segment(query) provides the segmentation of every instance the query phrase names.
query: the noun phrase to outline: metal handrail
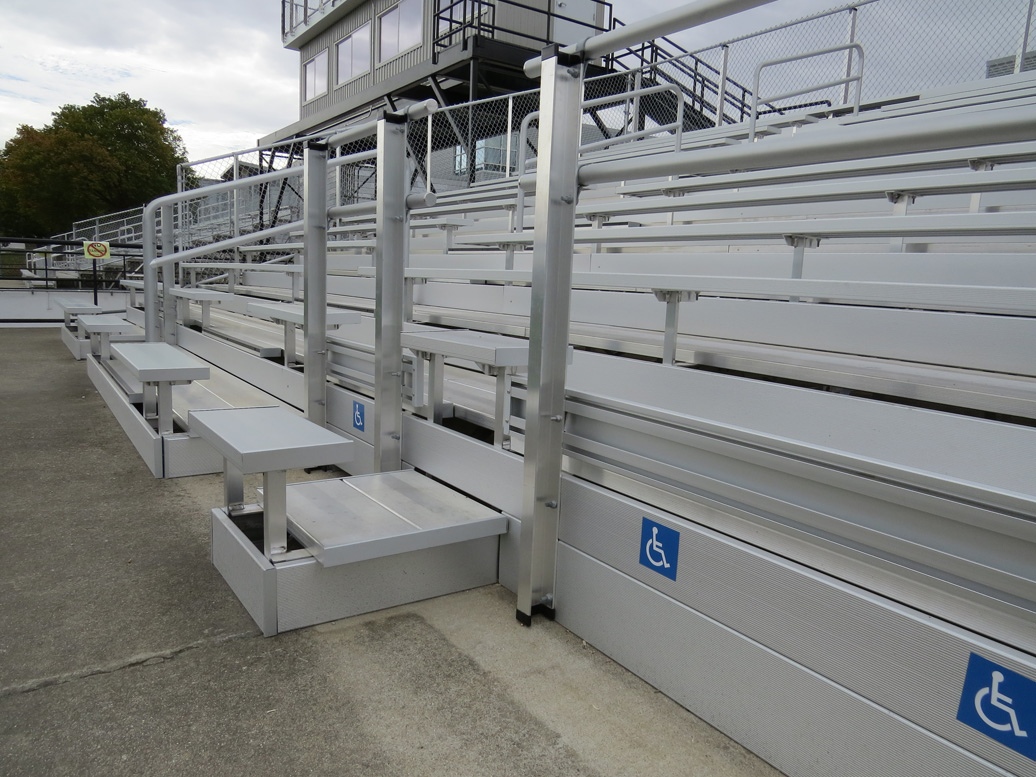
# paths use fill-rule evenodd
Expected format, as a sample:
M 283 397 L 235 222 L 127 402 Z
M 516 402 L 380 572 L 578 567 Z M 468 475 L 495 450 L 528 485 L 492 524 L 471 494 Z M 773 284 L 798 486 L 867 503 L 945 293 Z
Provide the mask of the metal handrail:
M 433 16 L 435 22 L 443 21 L 456 23 L 444 32 L 436 35 L 433 41 L 434 48 L 442 48 L 453 44 L 453 37 L 467 29 L 487 33 L 492 39 L 501 34 L 523 38 L 541 45 L 546 45 L 552 42 L 549 37 L 535 35 L 521 30 L 497 26 L 495 18 L 497 4 L 503 4 L 545 17 L 549 25 L 550 20 L 561 20 L 587 28 L 587 35 L 604 32 L 611 28 L 613 19 L 611 3 L 601 0 L 591 0 L 595 5 L 603 7 L 607 13 L 604 26 L 598 26 L 576 18 L 514 0 L 455 0 L 445 6 L 437 5 L 437 9 Z M 447 16 L 447 12 L 458 6 L 465 6 L 469 3 L 475 7 L 483 7 L 491 10 L 492 19 L 487 23 L 480 18 L 484 12 L 472 13 L 469 18 L 456 19 L 451 15 Z
M 235 247 L 304 227 L 304 221 L 296 221 L 181 252 L 172 251 L 172 207 L 197 197 L 235 191 L 241 187 L 248 187 L 305 174 L 305 166 L 294 167 L 210 186 L 202 189 L 168 195 L 150 202 L 145 208 L 143 216 L 143 270 L 145 313 L 145 336 L 149 342 L 162 339 L 158 316 L 158 268 L 176 262 Z M 334 148 L 369 137 L 377 133 L 380 120 L 374 120 L 336 134 L 323 141 L 328 148 Z M 398 121 L 408 121 L 423 118 L 434 112 L 439 106 L 433 99 L 409 106 L 402 112 L 387 115 Z M 157 234 L 155 218 L 160 209 L 163 216 L 163 254 L 159 257 L 156 246 Z M 171 308 L 166 317 L 168 322 L 171 315 Z M 363 151 L 359 156 L 367 156 Z
M 582 103 L 582 108 L 591 108 L 667 91 L 675 94 L 677 99 L 677 117 L 675 122 L 668 125 L 664 125 L 580 146 L 579 151 L 590 151 L 605 147 L 631 138 L 635 139 L 674 128 L 674 144 L 676 151 L 682 147 L 682 140 L 685 94 L 676 84 L 662 84 L 631 91 L 620 95 L 597 98 Z M 535 111 L 526 115 L 520 125 L 516 174 L 520 180 L 527 173 L 528 159 L 528 135 L 531 122 L 539 118 L 541 112 Z M 525 204 L 525 191 L 520 185 L 517 190 L 514 226 L 512 231 L 521 233 L 524 229 L 523 216 Z
M 560 53 L 579 56 L 585 59 L 592 59 L 609 55 L 622 48 L 721 19 L 734 14 L 768 4 L 774 0 L 702 0 L 694 3 L 676 8 L 642 21 L 589 38 L 580 43 L 562 47 Z M 529 78 L 539 78 L 542 58 L 537 57 L 526 61 L 524 68 Z
M 864 57 L 864 50 L 860 43 L 848 43 L 815 51 L 762 62 L 756 67 L 754 75 L 748 141 L 754 142 L 756 134 L 756 126 L 758 115 L 758 105 L 760 101 L 769 103 L 836 86 L 856 84 L 856 93 L 853 105 L 853 115 L 858 115 L 861 97 Z M 857 52 L 859 60 L 859 69 L 856 75 L 848 75 L 843 78 L 817 85 L 813 85 L 778 95 L 765 98 L 759 96 L 761 73 L 765 68 L 840 52 Z M 850 53 L 850 67 L 852 62 Z
M 995 122 L 991 113 L 966 114 L 938 123 L 931 122 L 930 117 L 904 118 L 885 126 L 844 126 L 839 131 L 814 136 L 804 143 L 801 136 L 779 137 L 762 144 L 741 144 L 700 150 L 694 154 L 665 153 L 653 157 L 588 163 L 579 168 L 579 184 L 586 185 L 672 176 L 696 175 L 827 161 L 841 161 L 915 151 L 957 148 L 976 143 L 1001 143 L 1032 140 L 1032 127 L 1036 125 L 1036 107 L 1020 106 L 996 116 Z M 520 183 L 534 190 L 535 182 L 531 175 Z

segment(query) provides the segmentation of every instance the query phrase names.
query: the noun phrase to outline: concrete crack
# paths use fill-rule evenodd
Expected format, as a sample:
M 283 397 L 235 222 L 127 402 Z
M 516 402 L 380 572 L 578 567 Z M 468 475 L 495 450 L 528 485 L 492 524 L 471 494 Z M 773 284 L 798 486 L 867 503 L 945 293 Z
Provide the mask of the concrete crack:
M 206 638 L 172 649 L 137 655 L 115 662 L 36 679 L 5 687 L 0 687 L 0 699 L 31 692 L 91 677 L 110 674 L 134 667 L 157 664 L 173 659 L 181 655 L 201 648 L 214 646 L 255 636 L 255 630 Z

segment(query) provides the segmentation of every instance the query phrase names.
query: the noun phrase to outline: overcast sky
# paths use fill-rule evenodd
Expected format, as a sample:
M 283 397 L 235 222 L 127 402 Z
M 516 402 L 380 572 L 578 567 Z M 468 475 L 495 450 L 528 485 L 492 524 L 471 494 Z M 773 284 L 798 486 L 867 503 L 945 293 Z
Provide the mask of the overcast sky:
M 65 104 L 86 105 L 96 92 L 108 97 L 124 91 L 165 112 L 170 124 L 181 133 L 192 161 L 256 145 L 256 139 L 298 119 L 298 53 L 283 49 L 280 37 L 280 0 L 0 0 L 0 146 L 13 136 L 20 123 L 40 127 L 50 122 L 52 113 Z M 840 4 L 829 0 L 778 0 L 773 3 L 681 38 L 689 48 L 697 48 Z M 641 18 L 646 7 L 657 13 L 682 3 L 660 0 L 649 4 L 634 0 L 615 0 L 615 15 L 629 24 Z M 947 0 L 947 8 L 987 7 L 986 3 L 1021 2 L 1017 0 Z

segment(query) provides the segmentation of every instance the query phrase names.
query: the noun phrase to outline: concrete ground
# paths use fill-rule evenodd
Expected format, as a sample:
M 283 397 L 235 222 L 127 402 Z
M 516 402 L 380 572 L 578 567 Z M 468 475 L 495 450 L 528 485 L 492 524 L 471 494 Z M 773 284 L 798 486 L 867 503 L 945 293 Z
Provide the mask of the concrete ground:
M 74 361 L 52 329 L 0 329 L 0 775 L 418 775 L 523 775 L 778 777 L 778 772 L 559 626 L 538 619 L 530 630 L 516 624 L 514 595 L 493 586 L 264 639 L 209 562 L 209 509 L 222 498 L 219 476 L 162 481 L 152 477 L 88 380 L 84 363 Z

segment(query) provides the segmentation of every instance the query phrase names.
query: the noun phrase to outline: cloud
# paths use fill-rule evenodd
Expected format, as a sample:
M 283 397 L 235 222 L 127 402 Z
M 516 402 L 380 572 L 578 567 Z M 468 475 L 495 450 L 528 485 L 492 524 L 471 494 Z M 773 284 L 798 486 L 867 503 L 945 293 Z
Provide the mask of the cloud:
M 20 84 L 0 92 L 0 145 L 13 136 L 20 123 L 40 127 L 50 122 L 52 113 L 67 104 L 87 104 L 96 93 L 108 96 L 124 91 L 163 111 L 184 139 L 191 157 L 202 157 L 227 149 L 228 142 L 219 142 L 220 133 L 249 147 L 257 138 L 298 119 L 297 53 L 284 50 L 280 38 L 279 4 L 270 0 L 221 0 L 159 0 L 142 4 L 139 0 L 109 0 L 97 5 L 74 0 L 49 0 L 45 16 L 30 3 L 15 3 L 4 9 L 3 80 Z
M 192 159 L 254 145 L 256 139 L 298 120 L 298 53 L 284 50 L 280 38 L 280 4 L 275 0 L 106 0 L 102 3 L 85 3 L 81 0 L 48 0 L 45 13 L 28 0 L 4 0 L 4 34 L 0 40 L 5 90 L 0 90 L 0 145 L 13 136 L 19 123 L 42 127 L 63 104 L 87 104 L 96 92 L 108 96 L 123 91 L 161 110 L 185 140 Z M 985 59 L 1015 53 L 1025 0 L 986 0 L 980 3 L 947 3 L 943 0 L 883 0 L 860 8 L 861 37 L 870 36 L 865 87 L 884 94 L 916 88 L 919 77 L 944 83 L 982 77 Z M 832 7 L 832 0 L 780 0 L 673 37 L 684 47 L 695 50 Z M 645 17 L 643 0 L 614 0 L 614 14 L 628 23 Z M 844 41 L 848 26 L 837 20 L 825 36 L 806 37 L 798 48 Z M 788 53 L 779 36 L 770 36 L 770 43 L 759 43 L 752 55 L 756 63 L 772 51 Z M 685 5 L 681 0 L 658 0 L 650 5 L 652 15 Z M 960 70 L 948 69 L 946 52 L 951 52 Z M 1005 20 L 993 35 L 990 24 L 1001 16 Z M 905 37 L 910 29 L 930 40 Z M 749 50 L 749 44 L 737 44 L 741 53 Z M 904 73 L 914 78 L 914 86 L 903 79 Z M 751 83 L 751 74 L 737 76 Z

